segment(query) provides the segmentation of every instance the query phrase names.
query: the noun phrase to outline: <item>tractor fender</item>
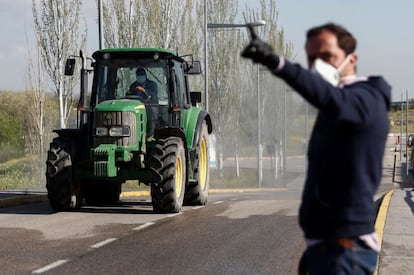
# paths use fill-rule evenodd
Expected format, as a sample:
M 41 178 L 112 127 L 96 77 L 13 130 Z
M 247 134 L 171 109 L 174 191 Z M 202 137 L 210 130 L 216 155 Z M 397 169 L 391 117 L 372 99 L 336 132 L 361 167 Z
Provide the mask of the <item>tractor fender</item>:
M 163 128 L 156 128 L 154 131 L 154 137 L 157 139 L 167 138 L 173 136 L 181 138 L 183 140 L 184 148 L 185 146 L 185 151 L 188 152 L 187 141 L 185 134 L 182 129 L 174 127 L 165 127 Z
M 207 111 L 197 108 L 193 108 L 186 113 L 185 122 L 185 132 L 187 139 L 187 144 L 188 148 L 192 148 L 198 144 L 201 129 L 205 120 L 207 125 L 209 134 L 212 132 L 213 128 L 210 116 Z
M 201 129 L 204 122 L 205 120 L 207 125 L 208 131 L 208 133 L 211 134 L 213 129 L 210 115 L 204 110 L 201 110 L 198 116 L 196 125 L 194 133 L 193 138 L 192 146 L 197 146 L 197 145 L 199 142 Z

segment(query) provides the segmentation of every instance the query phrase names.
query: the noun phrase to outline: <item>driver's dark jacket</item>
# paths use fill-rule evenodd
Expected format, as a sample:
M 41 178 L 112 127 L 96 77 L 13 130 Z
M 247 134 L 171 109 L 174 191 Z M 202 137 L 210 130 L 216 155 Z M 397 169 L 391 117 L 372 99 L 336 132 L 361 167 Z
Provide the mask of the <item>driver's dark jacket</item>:
M 313 239 L 334 239 L 344 237 L 354 237 L 373 233 L 376 213 L 373 197 L 381 181 L 384 150 L 389 128 L 388 116 L 391 94 L 391 88 L 382 77 L 370 77 L 365 81 L 359 81 L 341 88 L 332 86 L 317 75 L 308 71 L 297 64 L 287 63 L 275 74 L 283 79 L 319 111 L 311 137 L 308 150 L 308 167 L 305 185 L 302 195 L 302 200 L 299 219 L 306 238 Z
M 136 81 L 131 84 L 130 87 L 130 94 L 133 95 L 140 95 L 140 92 L 136 91 L 138 86 L 142 86 L 145 90 L 151 97 L 150 102 L 157 103 L 158 103 L 158 91 L 157 84 L 153 81 L 147 79 L 144 83 L 141 83 L 141 84 Z M 146 99 L 144 95 L 143 94 L 143 98 Z

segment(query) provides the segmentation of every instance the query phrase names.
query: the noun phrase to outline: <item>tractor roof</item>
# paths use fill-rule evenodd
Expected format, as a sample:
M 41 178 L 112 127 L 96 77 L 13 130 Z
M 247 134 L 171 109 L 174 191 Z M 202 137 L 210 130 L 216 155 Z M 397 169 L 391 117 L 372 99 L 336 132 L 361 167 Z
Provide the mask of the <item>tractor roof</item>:
M 92 55 L 94 59 L 101 59 L 105 53 L 109 53 L 112 58 L 123 58 L 146 57 L 152 57 L 156 53 L 158 53 L 160 57 L 172 57 L 184 62 L 184 59 L 178 56 L 176 52 L 172 50 L 160 48 L 107 48 L 109 49 L 104 49 L 96 51 Z

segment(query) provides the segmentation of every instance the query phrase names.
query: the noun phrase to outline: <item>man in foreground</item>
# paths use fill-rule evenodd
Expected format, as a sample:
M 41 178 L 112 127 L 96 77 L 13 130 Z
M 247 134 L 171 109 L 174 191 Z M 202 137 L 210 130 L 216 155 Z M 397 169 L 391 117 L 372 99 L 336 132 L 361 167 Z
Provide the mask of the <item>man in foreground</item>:
M 309 71 L 297 64 L 293 64 L 276 54 L 270 45 L 259 39 L 251 28 L 252 40 L 242 52 L 242 56 L 267 66 L 275 76 L 280 77 L 319 111 L 309 144 L 308 155 L 308 169 L 299 216 L 300 225 L 304 232 L 307 247 L 300 265 L 300 274 L 372 274 L 375 270 L 380 247 L 374 227 L 376 212 L 373 197 L 380 183 L 382 172 L 382 163 L 389 126 L 388 119 L 388 110 L 391 98 L 391 88 L 382 77 L 362 77 L 356 75 L 357 54 L 355 54 L 356 40 L 346 29 L 332 23 L 309 29 L 305 46 Z

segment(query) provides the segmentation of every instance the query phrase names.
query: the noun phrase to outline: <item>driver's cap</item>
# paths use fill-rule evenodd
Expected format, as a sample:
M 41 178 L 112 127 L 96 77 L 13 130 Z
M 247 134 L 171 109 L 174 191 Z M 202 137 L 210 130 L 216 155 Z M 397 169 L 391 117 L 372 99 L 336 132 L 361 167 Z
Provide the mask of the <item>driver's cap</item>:
M 144 68 L 138 68 L 136 71 L 136 75 L 138 76 L 139 75 L 146 75 L 146 72 Z

